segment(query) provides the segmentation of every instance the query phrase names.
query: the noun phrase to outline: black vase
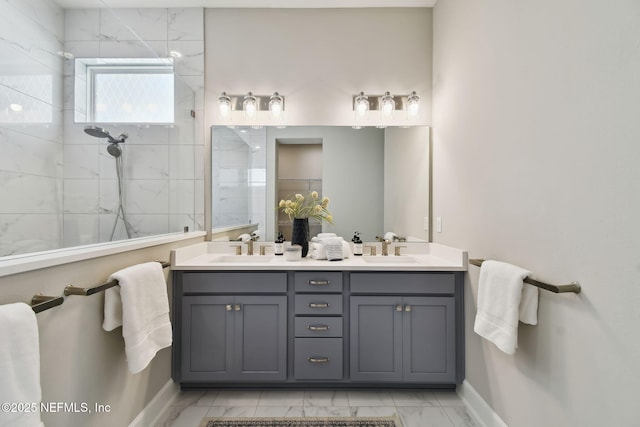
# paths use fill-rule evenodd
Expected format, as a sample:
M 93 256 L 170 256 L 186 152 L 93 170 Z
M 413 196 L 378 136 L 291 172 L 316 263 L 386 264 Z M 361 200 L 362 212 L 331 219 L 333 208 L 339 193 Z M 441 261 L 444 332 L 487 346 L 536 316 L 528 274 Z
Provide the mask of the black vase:
M 309 247 L 308 243 L 309 239 L 309 225 L 308 218 L 300 218 L 302 219 L 294 218 L 293 221 L 291 244 L 301 245 L 302 249 L 302 257 L 306 257 Z

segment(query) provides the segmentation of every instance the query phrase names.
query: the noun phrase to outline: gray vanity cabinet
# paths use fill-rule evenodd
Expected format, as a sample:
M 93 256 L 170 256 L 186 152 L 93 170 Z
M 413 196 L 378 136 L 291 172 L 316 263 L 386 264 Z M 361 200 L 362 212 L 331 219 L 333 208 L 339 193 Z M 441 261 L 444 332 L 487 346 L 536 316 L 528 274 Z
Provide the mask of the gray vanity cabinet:
M 204 278 L 185 274 L 183 282 L 187 294 L 181 297 L 181 334 L 180 339 L 181 381 L 195 383 L 240 381 L 244 382 L 285 381 L 287 374 L 287 295 L 265 295 L 233 294 L 239 290 L 230 284 L 226 289 L 220 282 L 227 278 L 223 275 L 209 274 L 212 288 L 216 289 L 216 294 L 189 295 L 189 291 L 207 292 L 207 288 L 197 289 L 205 284 L 197 280 Z M 277 277 L 263 277 L 241 273 L 245 288 L 239 291 L 251 292 L 250 282 L 264 292 L 286 291 L 286 275 L 281 275 L 282 283 L 278 284 Z M 240 277 L 235 276 L 231 283 Z
M 441 283 L 450 279 L 445 276 L 431 277 L 427 274 L 385 274 L 374 275 L 352 275 L 352 291 L 367 293 L 399 293 L 399 295 L 356 295 L 350 297 L 350 377 L 352 381 L 447 384 L 456 382 L 456 331 L 455 300 L 453 295 L 447 296 L 448 288 Z M 430 294 L 435 296 L 421 296 Z

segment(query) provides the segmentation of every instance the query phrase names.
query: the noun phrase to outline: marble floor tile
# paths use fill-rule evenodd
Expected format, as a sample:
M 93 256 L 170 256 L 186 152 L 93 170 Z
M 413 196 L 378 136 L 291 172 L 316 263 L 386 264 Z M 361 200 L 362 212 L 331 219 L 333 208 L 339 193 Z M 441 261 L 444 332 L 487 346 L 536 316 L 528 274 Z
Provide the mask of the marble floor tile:
M 227 418 L 246 417 L 251 417 L 255 416 L 256 408 L 255 406 L 213 406 L 208 409 L 206 416 L 211 417 Z
M 477 427 L 479 426 L 475 423 L 465 407 L 459 406 L 454 407 L 444 407 L 445 412 L 449 417 L 455 427 Z
M 203 418 L 206 416 L 210 408 L 202 406 L 189 406 L 189 407 L 181 411 L 179 416 L 175 419 L 171 425 L 171 427 L 191 427 L 198 426 Z
M 397 411 L 403 427 L 453 427 L 453 424 L 442 407 L 398 407 Z
M 316 406 L 312 407 L 304 407 L 304 417 L 339 417 L 350 416 L 350 412 L 348 407 L 323 407 Z
M 392 406 L 350 406 L 350 416 L 361 417 L 383 417 L 392 416 L 396 415 L 396 407 Z
M 261 393 L 258 403 L 258 406 L 303 406 L 304 391 L 266 391 Z
M 314 406 L 330 406 L 349 407 L 349 401 L 346 391 L 326 391 L 304 391 L 304 408 Z
M 394 406 L 394 402 L 392 398 L 390 393 L 385 391 L 348 391 L 349 406 Z
M 208 391 L 210 392 L 206 392 L 201 398 L 197 400 L 196 405 L 199 406 L 212 406 L 219 393 L 220 392 L 214 391 Z
M 456 392 L 452 390 L 453 391 L 438 391 L 434 393 L 441 406 L 466 406 L 462 400 Z
M 396 406 L 440 406 L 440 404 L 433 392 L 423 391 L 418 390 L 414 391 L 407 391 L 404 390 L 400 391 L 392 391 L 391 394 L 394 402 Z
M 257 406 L 255 413 L 255 417 L 304 417 L 304 408 L 301 406 Z
M 230 391 L 226 391 L 223 393 L 219 393 L 214 400 L 213 406 L 252 406 L 256 407 L 258 403 L 260 395 L 260 391 L 241 391 L 234 390 Z

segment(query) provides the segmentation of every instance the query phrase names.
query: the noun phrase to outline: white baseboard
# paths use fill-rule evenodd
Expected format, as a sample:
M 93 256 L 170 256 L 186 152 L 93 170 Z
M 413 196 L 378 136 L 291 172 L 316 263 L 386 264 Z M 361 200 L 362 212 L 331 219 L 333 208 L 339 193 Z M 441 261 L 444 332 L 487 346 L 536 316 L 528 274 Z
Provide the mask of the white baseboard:
M 506 423 L 496 414 L 490 406 L 472 386 L 465 380 L 457 389 L 458 394 L 465 404 L 470 415 L 476 423 L 483 427 L 508 427 Z
M 180 389 L 170 378 L 169 380 L 129 425 L 128 427 L 147 427 L 156 425 L 163 418 L 173 402 L 178 396 Z

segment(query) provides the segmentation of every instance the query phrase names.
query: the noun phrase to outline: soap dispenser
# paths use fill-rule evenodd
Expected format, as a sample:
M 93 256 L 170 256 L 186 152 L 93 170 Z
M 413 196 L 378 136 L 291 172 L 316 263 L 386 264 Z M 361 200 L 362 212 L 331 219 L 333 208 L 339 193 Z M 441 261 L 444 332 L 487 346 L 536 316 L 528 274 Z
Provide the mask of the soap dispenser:
M 355 232 L 355 233 L 352 239 L 354 255 L 357 256 L 362 256 L 363 254 L 363 243 L 359 236 L 360 232 Z
M 275 241 L 274 244 L 274 254 L 276 255 L 280 255 L 280 256 L 284 254 L 284 237 L 282 233 L 283 232 L 278 232 L 278 236 Z

